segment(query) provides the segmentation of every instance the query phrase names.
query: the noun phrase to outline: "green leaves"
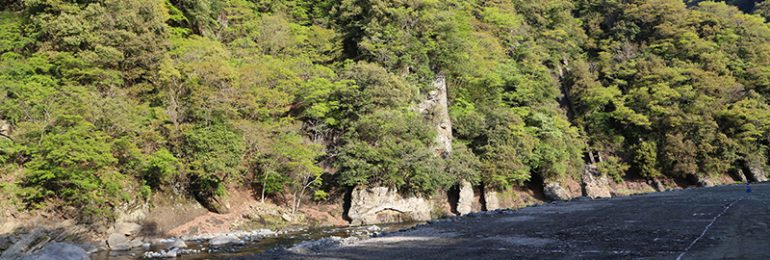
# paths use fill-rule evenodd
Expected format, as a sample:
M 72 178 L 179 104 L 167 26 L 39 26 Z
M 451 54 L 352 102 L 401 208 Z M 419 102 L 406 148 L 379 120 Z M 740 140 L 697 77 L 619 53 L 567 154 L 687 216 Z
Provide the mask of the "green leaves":
M 203 175 L 214 175 L 224 179 L 225 176 L 237 173 L 240 162 L 240 158 L 244 150 L 241 136 L 224 125 L 207 126 L 197 127 L 184 133 L 184 156 L 190 159 L 191 170 Z
M 157 189 L 162 185 L 168 183 L 173 175 L 178 174 L 180 166 L 178 159 L 166 149 L 162 149 L 151 154 L 144 168 L 143 178 L 150 187 Z
M 59 200 L 64 201 L 64 205 L 82 208 L 99 216 L 105 213 L 95 214 L 109 208 L 104 203 L 116 203 L 124 197 L 121 183 L 124 178 L 118 174 L 113 166 L 118 161 L 112 155 L 107 136 L 95 129 L 93 125 L 76 116 L 64 116 L 56 119 L 55 123 L 42 134 L 39 145 L 31 147 L 30 156 L 31 160 L 26 163 L 25 178 L 22 183 L 26 188 L 23 196 L 25 200 L 33 205 L 48 200 Z
M 35 0 L 13 5 L 0 13 L 0 120 L 9 124 L 0 143 L 0 159 L 5 167 L 21 169 L 20 194 L 31 208 L 49 203 L 64 208 L 71 206 L 97 215 L 126 200 L 126 193 L 148 195 L 169 186 L 218 205 L 229 187 L 247 184 L 269 196 L 284 192 L 296 193 L 294 205 L 311 195 L 318 201 L 333 197 L 337 187 L 353 185 L 383 185 L 414 193 L 430 194 L 461 179 L 491 188 L 503 189 L 535 180 L 556 181 L 577 176 L 584 163 L 596 163 L 599 171 L 620 181 L 630 170 L 647 179 L 727 172 L 741 160 L 761 166 L 768 164 L 770 124 L 770 28 L 761 16 L 748 15 L 728 4 L 705 1 L 691 6 L 672 0 L 608 1 L 452 1 L 206 0 L 49 1 Z M 417 104 L 437 94 L 430 84 L 439 76 L 446 78 L 451 129 L 439 128 L 440 133 L 453 132 L 453 153 L 436 155 L 436 126 L 416 110 Z M 768 5 L 759 3 L 753 11 L 765 14 Z

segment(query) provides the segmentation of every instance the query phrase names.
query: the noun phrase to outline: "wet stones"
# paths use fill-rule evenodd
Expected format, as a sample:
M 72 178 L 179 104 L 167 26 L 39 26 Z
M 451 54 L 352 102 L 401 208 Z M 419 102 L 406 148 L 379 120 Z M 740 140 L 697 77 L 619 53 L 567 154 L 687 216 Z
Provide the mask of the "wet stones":
M 221 235 L 213 238 L 209 241 L 209 246 L 212 247 L 221 247 L 231 245 L 241 245 L 245 244 L 245 242 L 239 238 L 234 236 L 232 236 Z
M 305 241 L 298 244 L 286 250 L 298 254 L 303 254 L 320 251 L 320 250 L 343 245 L 346 245 L 358 240 L 357 238 L 352 237 L 348 238 L 344 238 L 334 236 L 330 237 L 324 238 L 318 240 L 310 241 Z

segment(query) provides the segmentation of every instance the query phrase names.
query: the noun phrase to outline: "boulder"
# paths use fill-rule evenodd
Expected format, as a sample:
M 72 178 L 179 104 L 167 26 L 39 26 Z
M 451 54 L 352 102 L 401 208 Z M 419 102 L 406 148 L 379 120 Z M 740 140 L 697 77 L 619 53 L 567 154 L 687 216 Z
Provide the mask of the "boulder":
M 136 248 L 141 247 L 145 244 L 143 240 L 143 238 L 135 238 L 129 242 L 130 248 Z
M 572 198 L 569 192 L 560 185 L 557 183 L 550 182 L 552 183 L 546 183 L 544 189 L 544 194 L 548 199 L 558 201 L 564 201 L 569 200 Z
M 501 208 L 498 197 L 498 192 L 490 189 L 491 188 L 486 188 L 483 193 L 484 201 L 484 207 L 487 211 L 491 211 L 496 210 Z
M 144 258 L 174 258 L 176 257 L 181 253 L 179 248 L 173 248 L 167 251 L 163 250 L 162 250 L 158 252 L 151 251 L 147 252 L 144 253 Z
M 180 239 L 177 239 L 169 245 L 169 248 L 186 248 L 188 247 L 184 240 Z
M 9 235 L 4 235 L 0 236 L 0 251 L 4 251 L 9 248 L 13 245 L 13 241 Z
M 129 222 L 124 222 L 120 223 L 116 223 L 114 227 L 115 231 L 115 233 L 120 234 L 122 234 L 126 236 L 133 236 L 137 234 L 142 230 L 142 226 L 138 224 Z
M 35 229 L 22 236 L 9 247 L 0 254 L 0 259 L 14 259 L 18 258 L 25 253 L 32 249 L 37 245 L 43 243 L 48 242 L 48 235 L 44 230 L 40 229 Z
M 107 242 L 110 249 L 114 251 L 124 251 L 128 250 L 132 248 L 132 242 L 129 238 L 129 237 L 123 234 L 119 233 L 113 233 L 109 235 Z
M 602 175 L 595 166 L 591 165 L 586 165 L 583 172 L 582 177 L 581 175 L 584 189 L 584 195 L 592 199 L 601 198 L 610 198 L 611 196 L 609 186 L 609 182 L 606 176 Z
M 80 244 L 79 247 L 80 247 L 87 252 L 86 253 L 90 255 L 91 254 L 98 252 L 100 250 L 98 246 L 94 244 L 88 243 L 84 243 L 86 244 Z
M 229 245 L 241 245 L 245 244 L 245 242 L 237 237 L 233 236 L 220 235 L 215 237 L 210 240 L 209 241 L 209 247 L 221 247 Z
M 433 207 L 431 201 L 420 196 L 413 196 L 405 197 L 398 193 L 397 189 L 391 189 L 387 187 L 377 187 L 367 188 L 358 186 L 352 191 L 350 208 L 348 212 L 348 216 L 351 220 L 351 225 L 367 225 L 385 223 L 416 221 L 426 221 L 431 219 L 431 211 Z
M 23 258 L 26 260 L 89 260 L 90 258 L 88 253 L 82 248 L 76 245 L 71 244 L 67 243 L 51 243 L 34 253 Z
M 472 204 L 474 199 L 474 195 L 473 188 L 470 182 L 466 181 L 461 181 L 459 185 L 459 197 L 457 205 L 457 212 L 462 215 L 469 214 L 472 210 Z
M 116 223 L 142 223 L 146 219 L 149 214 L 149 204 L 124 204 L 117 208 L 115 213 L 116 215 Z
M 383 229 L 381 228 L 380 227 L 376 225 L 372 225 L 372 226 L 367 227 L 366 230 L 371 232 L 375 232 L 380 231 Z

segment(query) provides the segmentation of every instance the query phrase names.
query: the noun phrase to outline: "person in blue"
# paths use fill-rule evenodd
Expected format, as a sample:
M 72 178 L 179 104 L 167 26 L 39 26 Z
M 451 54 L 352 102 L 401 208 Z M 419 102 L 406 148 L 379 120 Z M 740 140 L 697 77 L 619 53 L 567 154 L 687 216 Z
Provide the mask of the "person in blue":
M 751 188 L 749 183 L 747 180 L 746 185 L 746 193 L 751 193 Z

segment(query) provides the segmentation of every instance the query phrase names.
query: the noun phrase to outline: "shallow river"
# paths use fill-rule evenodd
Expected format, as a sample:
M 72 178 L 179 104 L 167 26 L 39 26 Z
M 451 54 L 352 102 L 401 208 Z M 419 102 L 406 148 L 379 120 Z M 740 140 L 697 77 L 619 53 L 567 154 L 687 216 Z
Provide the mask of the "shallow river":
M 253 241 L 245 240 L 245 245 L 230 246 L 218 249 L 209 249 L 207 241 L 185 241 L 189 249 L 195 249 L 200 250 L 200 253 L 179 255 L 176 259 L 192 260 L 201 259 L 219 259 L 240 256 L 246 256 L 258 254 L 273 249 L 287 248 L 303 241 L 314 240 L 333 236 L 345 238 L 348 237 L 367 237 L 373 234 L 378 233 L 395 231 L 412 227 L 421 223 L 399 223 L 395 224 L 376 225 L 380 228 L 375 233 L 368 229 L 372 226 L 350 227 L 338 227 L 307 229 L 301 229 L 282 231 L 275 235 L 269 236 Z M 93 260 L 118 260 L 137 259 L 144 258 L 145 251 L 160 251 L 163 247 L 146 249 L 138 248 L 127 251 L 104 251 L 98 252 L 91 256 Z

